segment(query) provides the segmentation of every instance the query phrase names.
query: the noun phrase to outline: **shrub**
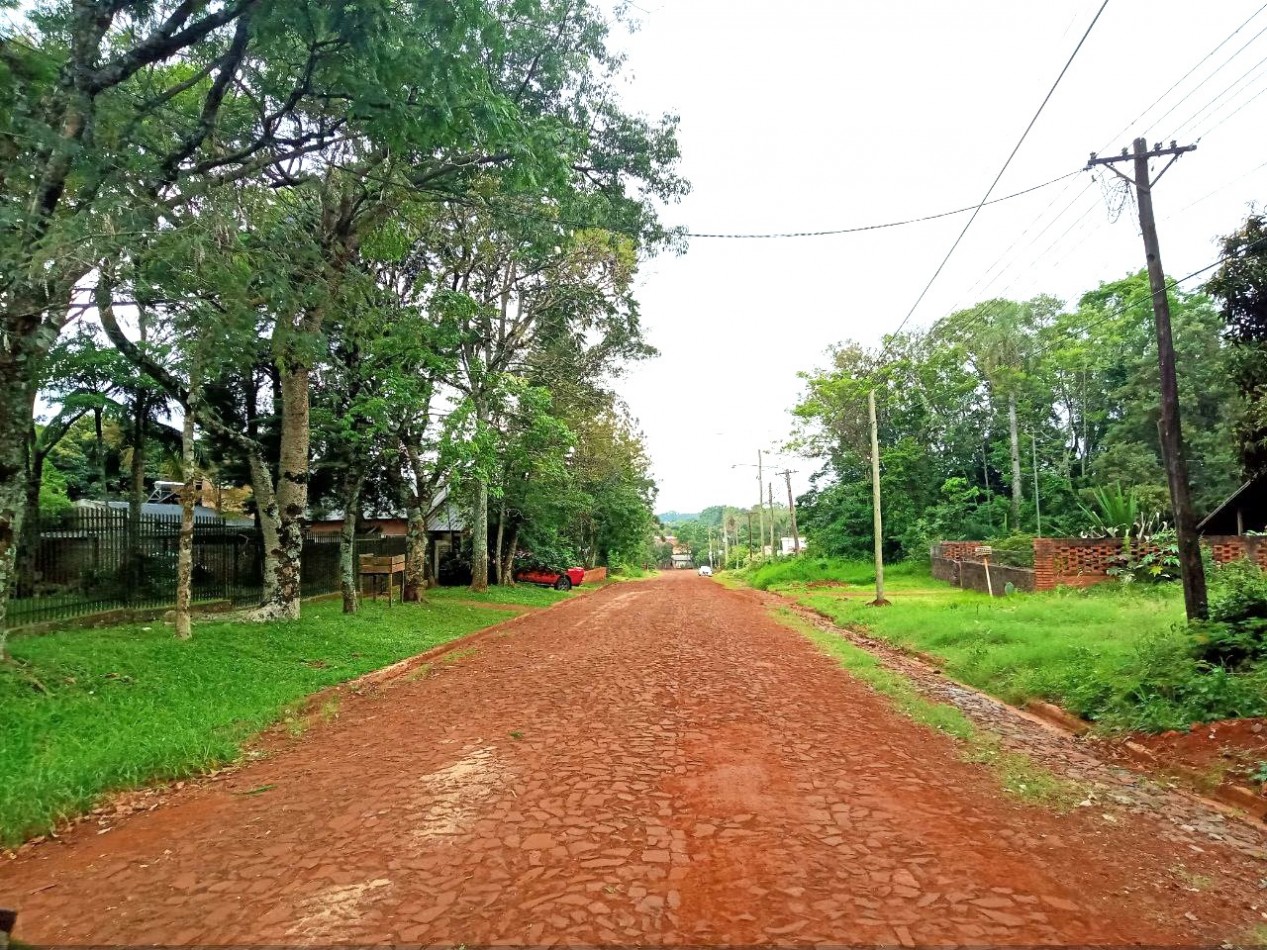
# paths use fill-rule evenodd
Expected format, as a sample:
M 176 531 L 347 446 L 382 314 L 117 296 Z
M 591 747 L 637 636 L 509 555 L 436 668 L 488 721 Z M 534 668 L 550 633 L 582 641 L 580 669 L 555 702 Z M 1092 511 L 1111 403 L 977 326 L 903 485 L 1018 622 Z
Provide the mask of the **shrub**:
M 559 573 L 565 572 L 569 567 L 575 566 L 580 562 L 573 548 L 569 545 L 552 538 L 547 538 L 533 545 L 530 552 L 517 552 L 515 559 L 515 569 L 542 570 Z
M 1210 595 L 1210 622 L 1193 626 L 1193 637 L 1197 657 L 1205 662 L 1233 668 L 1267 659 L 1267 575 L 1255 564 L 1245 559 L 1222 565 L 1215 573 Z
M 1033 536 L 1028 534 L 1016 533 L 1000 539 L 990 541 L 993 552 L 991 560 L 1003 566 L 1030 568 L 1034 566 Z
M 1132 547 L 1128 540 L 1124 540 L 1122 553 L 1112 558 L 1107 573 L 1125 583 L 1160 583 L 1178 580 L 1181 575 L 1177 536 L 1173 529 L 1165 528 L 1147 537 Z

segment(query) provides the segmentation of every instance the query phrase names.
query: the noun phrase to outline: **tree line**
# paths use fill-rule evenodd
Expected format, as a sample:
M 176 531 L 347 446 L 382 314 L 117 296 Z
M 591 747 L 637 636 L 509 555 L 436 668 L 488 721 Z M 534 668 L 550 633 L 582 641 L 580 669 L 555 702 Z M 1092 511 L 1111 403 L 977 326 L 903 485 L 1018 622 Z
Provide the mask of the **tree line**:
M 159 0 L 53 0 L 10 23 L 0 47 L 0 479 L 0 620 L 39 497 L 58 444 L 70 434 L 83 447 L 79 495 L 117 490 L 124 456 L 132 510 L 162 457 L 185 483 L 177 631 L 187 636 L 194 471 L 212 469 L 223 483 L 248 485 L 265 548 L 261 619 L 298 618 L 304 522 L 314 506 L 345 511 L 345 597 L 356 608 L 350 536 L 365 505 L 402 509 L 408 520 L 407 596 L 417 597 L 426 580 L 426 515 L 441 490 L 453 491 L 470 509 L 472 587 L 508 578 L 515 550 L 531 548 L 554 560 L 637 560 L 651 540 L 653 486 L 640 434 L 610 386 L 624 365 L 655 353 L 643 337 L 633 283 L 640 260 L 681 242 L 656 211 L 688 190 L 679 173 L 675 116 L 651 118 L 623 110 L 614 85 L 621 66 L 603 12 L 584 0 Z
M 803 374 L 804 393 L 794 410 L 798 425 L 795 447 L 822 462 L 808 493 L 797 502 L 802 529 L 824 553 L 866 558 L 872 546 L 868 391 L 876 391 L 887 558 L 924 557 L 931 542 L 943 539 L 999 539 L 1018 534 L 1077 536 L 1103 527 L 1100 500 L 1128 498 L 1139 519 L 1159 526 L 1170 518 L 1170 505 L 1158 434 L 1158 371 L 1149 282 L 1143 271 L 1089 290 L 1071 305 L 1047 294 L 1023 301 L 995 299 L 949 314 L 925 329 L 886 337 L 878 348 L 847 341 L 831 350 L 828 365 Z M 1262 216 L 1255 214 L 1222 241 L 1222 263 L 1203 287 L 1186 292 L 1169 280 L 1183 426 L 1196 508 L 1200 516 L 1216 508 L 1247 477 L 1263 472 L 1267 455 L 1263 345 L 1267 339 L 1267 244 Z

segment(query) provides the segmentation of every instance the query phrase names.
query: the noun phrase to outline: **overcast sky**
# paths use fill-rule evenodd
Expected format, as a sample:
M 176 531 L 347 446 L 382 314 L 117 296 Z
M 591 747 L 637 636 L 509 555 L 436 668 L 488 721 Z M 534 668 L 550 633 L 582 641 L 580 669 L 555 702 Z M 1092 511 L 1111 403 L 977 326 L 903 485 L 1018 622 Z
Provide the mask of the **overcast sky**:
M 782 232 L 840 228 L 905 219 L 979 202 L 1099 7 L 1102 0 L 1032 2 L 968 0 L 782 0 L 639 0 L 641 30 L 618 41 L 629 54 L 625 103 L 648 112 L 674 111 L 681 116 L 682 168 L 694 192 L 664 217 L 695 232 Z M 658 510 L 695 511 L 712 503 L 751 504 L 756 490 L 755 470 L 730 465 L 755 462 L 756 449 L 777 447 L 788 435 L 800 384 L 796 374 L 823 364 L 828 346 L 851 338 L 870 344 L 897 328 L 968 218 L 956 218 L 858 235 L 756 241 L 693 239 L 685 256 L 655 258 L 643 267 L 640 295 L 647 334 L 663 355 L 631 372 L 618 386 L 646 433 L 660 487 Z M 1155 194 L 1164 265 L 1178 278 L 1216 260 L 1215 237 L 1236 227 L 1251 202 L 1267 197 L 1267 94 L 1267 21 L 1266 9 L 1174 89 L 1166 92 L 1262 6 L 1263 0 L 1112 0 L 994 194 L 1010 194 L 1082 167 L 1091 151 L 1117 152 L 1135 136 L 1201 144 L 1168 172 Z M 907 326 L 918 327 L 980 299 L 1053 293 L 1065 299 L 1142 267 L 1143 253 L 1132 203 L 1114 223 L 1101 187 L 1087 172 L 983 211 Z M 796 491 L 803 491 L 814 464 L 791 458 Z

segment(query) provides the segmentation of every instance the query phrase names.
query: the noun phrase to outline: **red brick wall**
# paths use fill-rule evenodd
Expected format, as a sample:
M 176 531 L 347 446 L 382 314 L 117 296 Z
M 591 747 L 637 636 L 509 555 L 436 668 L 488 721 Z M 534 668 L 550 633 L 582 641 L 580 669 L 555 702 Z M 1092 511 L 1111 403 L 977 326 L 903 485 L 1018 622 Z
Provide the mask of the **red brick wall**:
M 607 579 L 608 571 L 607 567 L 594 568 L 586 569 L 583 580 L 586 583 L 596 583 Z
M 935 547 L 934 556 L 957 560 L 973 558 L 975 549 L 985 543 L 980 541 L 941 541 Z
M 1058 586 L 1081 587 L 1090 586 L 1111 579 L 1107 571 L 1113 559 L 1121 553 L 1121 539 L 1061 539 L 1043 538 L 1034 540 L 1035 590 L 1049 590 Z M 1210 536 L 1202 539 L 1203 545 L 1210 549 L 1215 562 L 1220 564 L 1248 557 L 1267 570 L 1267 538 L 1239 536 Z M 934 557 L 976 561 L 973 550 L 983 542 L 942 542 L 934 547 Z M 1138 545 L 1135 552 L 1142 554 L 1155 549 L 1148 545 Z

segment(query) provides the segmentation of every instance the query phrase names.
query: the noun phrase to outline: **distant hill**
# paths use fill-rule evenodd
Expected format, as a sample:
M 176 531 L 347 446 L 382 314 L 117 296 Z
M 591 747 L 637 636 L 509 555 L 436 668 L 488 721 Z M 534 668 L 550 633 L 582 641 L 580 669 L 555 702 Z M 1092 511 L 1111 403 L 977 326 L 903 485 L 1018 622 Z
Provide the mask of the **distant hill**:
M 686 513 L 674 511 L 661 513 L 656 516 L 663 524 L 675 524 L 699 519 L 699 513 Z

